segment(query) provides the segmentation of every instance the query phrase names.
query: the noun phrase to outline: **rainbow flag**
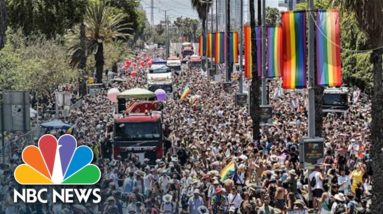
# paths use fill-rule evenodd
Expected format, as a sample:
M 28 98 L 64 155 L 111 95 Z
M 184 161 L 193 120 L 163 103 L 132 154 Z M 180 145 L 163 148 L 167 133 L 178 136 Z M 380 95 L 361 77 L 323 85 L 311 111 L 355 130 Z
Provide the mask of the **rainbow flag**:
M 283 79 L 282 87 L 286 89 L 305 88 L 306 86 L 306 28 L 305 11 L 287 11 L 282 13 L 281 17 L 283 36 L 284 37 L 283 44 L 283 71 L 282 75 Z
M 340 37 L 339 14 L 336 9 L 331 9 L 329 10 L 319 10 L 317 13 L 316 37 L 317 73 L 317 85 L 323 86 L 338 87 L 342 85 L 341 55 L 340 54 Z
M 244 60 L 245 58 L 244 67 L 244 74 L 245 78 L 250 79 L 252 78 L 252 64 L 251 45 L 251 27 L 246 25 L 245 27 L 244 25 Z
M 271 78 L 272 77 L 279 77 L 281 76 L 282 66 L 282 31 L 281 27 L 268 27 L 267 30 L 267 60 L 268 66 L 267 73 L 267 77 Z
M 214 54 L 215 62 L 216 64 L 220 64 L 225 63 L 225 46 L 226 48 L 225 41 L 225 33 L 223 32 L 216 32 L 215 35 L 214 40 L 215 44 L 214 47 L 215 49 Z
M 239 46 L 238 48 L 239 43 L 238 36 L 238 32 L 231 32 L 229 36 L 229 42 L 230 44 L 228 49 L 229 59 L 229 63 L 238 63 L 238 56 Z
M 212 34 L 211 32 L 207 34 L 207 57 L 213 57 L 214 41 L 213 32 Z
M 191 90 L 189 86 L 189 84 L 187 84 L 183 90 L 180 100 L 183 101 L 187 96 L 188 98 L 188 96 L 191 92 Z
M 220 174 L 221 180 L 222 182 L 234 176 L 235 172 L 235 161 L 234 160 L 230 161 L 220 172 Z
M 199 37 L 199 48 L 198 50 L 199 56 L 203 56 L 206 49 L 206 34 L 201 34 Z

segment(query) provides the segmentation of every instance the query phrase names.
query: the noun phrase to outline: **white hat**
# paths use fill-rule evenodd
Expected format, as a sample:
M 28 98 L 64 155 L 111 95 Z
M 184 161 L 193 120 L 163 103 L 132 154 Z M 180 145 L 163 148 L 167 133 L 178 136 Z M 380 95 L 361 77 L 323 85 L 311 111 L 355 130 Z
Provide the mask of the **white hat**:
M 339 193 L 335 195 L 334 198 L 339 201 L 344 202 L 346 199 L 343 193 Z
M 198 208 L 198 212 L 201 214 L 208 214 L 209 212 L 208 208 L 207 207 L 202 205 L 203 206 L 199 206 Z
M 162 199 L 163 199 L 164 202 L 171 202 L 172 200 L 172 195 L 168 194 L 165 194 Z
M 199 189 L 196 189 L 192 192 L 195 194 L 200 194 L 200 193 Z

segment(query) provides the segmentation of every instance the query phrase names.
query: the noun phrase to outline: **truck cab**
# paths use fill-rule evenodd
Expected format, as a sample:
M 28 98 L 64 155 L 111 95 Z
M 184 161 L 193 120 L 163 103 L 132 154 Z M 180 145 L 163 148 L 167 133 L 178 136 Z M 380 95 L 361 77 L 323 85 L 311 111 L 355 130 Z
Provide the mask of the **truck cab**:
M 347 111 L 348 109 L 348 89 L 346 88 L 326 88 L 324 91 L 322 99 L 322 108 L 324 113 L 329 112 L 342 113 Z
M 147 75 L 148 90 L 152 91 L 153 92 L 158 89 L 162 89 L 170 95 L 173 91 L 173 81 L 171 69 L 165 65 L 161 64 L 153 64 L 151 68 L 150 67 L 149 72 Z
M 194 48 L 192 43 L 188 42 L 183 42 L 185 43 L 182 43 L 181 51 L 182 59 L 182 63 L 186 63 L 188 60 L 190 56 L 194 54 Z
M 167 64 L 166 62 L 167 67 L 168 67 L 173 71 L 177 73 L 179 73 L 181 70 L 181 60 L 177 57 L 176 57 L 172 56 L 174 57 L 169 57 L 167 60 Z
M 113 135 L 114 155 L 115 157 L 119 156 L 123 159 L 127 158 L 130 155 L 136 155 L 141 163 L 145 158 L 149 159 L 149 163 L 153 165 L 155 164 L 155 160 L 162 158 L 164 154 L 163 144 L 163 139 L 162 120 L 160 112 L 153 112 L 149 113 L 132 113 L 119 118 L 115 118 L 114 125 Z

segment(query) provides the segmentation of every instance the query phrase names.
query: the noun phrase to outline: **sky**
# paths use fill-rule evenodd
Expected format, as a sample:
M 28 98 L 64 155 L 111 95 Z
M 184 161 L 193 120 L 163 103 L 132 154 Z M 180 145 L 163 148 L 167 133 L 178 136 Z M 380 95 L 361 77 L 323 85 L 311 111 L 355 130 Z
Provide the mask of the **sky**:
M 194 18 L 198 18 L 197 12 L 192 8 L 191 4 L 191 0 L 154 0 L 154 23 L 157 24 L 162 20 L 164 20 L 165 14 L 165 10 L 167 10 L 167 15 L 169 16 L 171 21 L 175 20 L 176 18 L 180 16 Z M 140 0 L 141 3 L 145 11 L 150 23 L 150 16 L 151 12 L 150 7 L 151 0 Z M 266 6 L 278 8 L 278 4 L 279 0 L 266 0 Z M 248 8 L 248 0 L 244 0 L 244 20 L 248 19 L 247 18 Z M 224 1 L 226 0 L 219 0 Z

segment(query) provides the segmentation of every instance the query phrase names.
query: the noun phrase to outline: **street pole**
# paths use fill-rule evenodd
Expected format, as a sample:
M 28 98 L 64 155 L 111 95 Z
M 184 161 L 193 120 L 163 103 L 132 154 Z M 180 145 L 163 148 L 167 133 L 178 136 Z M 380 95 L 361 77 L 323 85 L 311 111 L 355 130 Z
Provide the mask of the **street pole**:
M 205 29 L 204 35 L 205 37 L 205 42 L 204 53 L 203 53 L 205 56 L 205 71 L 207 74 L 208 70 L 208 65 L 207 48 L 207 42 L 208 26 L 208 16 L 209 10 L 208 3 L 206 2 L 204 2 L 206 8 L 206 12 Z
M 210 1 L 211 7 L 210 5 L 211 11 L 210 17 L 211 19 L 211 28 L 210 32 L 213 38 L 213 30 L 214 32 L 213 25 L 213 0 Z M 213 67 L 213 54 L 210 54 L 212 55 L 210 57 L 210 69 L 208 73 L 208 77 L 210 76 L 210 72 Z M 213 47 L 212 43 L 211 45 L 210 43 L 210 47 Z M 211 53 L 213 53 L 213 51 L 214 50 L 210 50 L 211 52 Z M 209 41 L 211 42 L 214 40 Z
M 215 22 L 216 26 L 215 25 L 216 29 L 215 32 L 218 33 L 218 0 L 216 0 L 216 24 Z M 218 72 L 218 64 L 215 64 L 215 72 L 216 70 L 215 74 L 219 73 Z M 214 80 L 214 77 L 213 78 Z
M 230 39 L 229 41 L 230 31 L 230 0 L 226 0 L 226 42 L 226 47 L 225 49 L 226 55 L 225 59 L 226 58 L 225 62 L 226 66 L 226 82 L 229 82 L 231 78 L 230 76 L 229 59 L 228 49 L 230 45 Z
M 261 105 L 266 105 L 267 103 L 267 94 L 266 87 L 267 89 L 266 70 L 266 53 L 265 55 L 266 49 L 266 32 L 265 19 L 266 15 L 265 4 L 265 0 L 262 0 L 262 17 L 261 22 L 262 26 L 261 31 L 261 74 L 262 87 L 261 96 Z
M 170 57 L 169 56 L 170 41 L 169 38 L 169 29 L 167 17 L 167 10 L 165 10 L 165 16 L 166 32 L 166 36 L 167 34 L 166 39 L 167 37 L 166 42 L 166 58 Z
M 243 0 L 240 0 L 240 36 L 239 53 L 240 58 L 239 61 L 239 70 L 240 74 L 239 89 L 239 93 L 242 94 L 243 92 L 243 54 L 242 56 L 243 52 Z
M 315 78 L 315 66 L 314 57 L 315 45 L 314 40 L 315 42 L 314 23 L 313 17 L 314 15 L 314 11 L 313 13 L 314 7 L 313 0 L 308 0 L 309 16 L 308 28 L 309 32 L 308 37 L 308 88 L 308 137 L 310 138 L 314 138 L 316 134 L 315 133 L 315 93 L 314 89 L 315 85 L 314 86 Z
M 4 91 L 2 91 L 1 96 L 1 101 L 0 105 L 1 109 L 0 115 L 1 113 L 1 129 L 2 145 L 2 154 L 3 152 L 2 157 L 3 155 L 2 159 L 2 163 L 5 164 L 5 130 L 4 123 L 5 125 L 4 120 Z

